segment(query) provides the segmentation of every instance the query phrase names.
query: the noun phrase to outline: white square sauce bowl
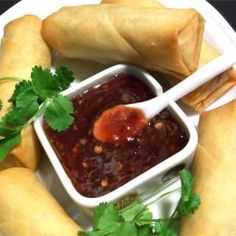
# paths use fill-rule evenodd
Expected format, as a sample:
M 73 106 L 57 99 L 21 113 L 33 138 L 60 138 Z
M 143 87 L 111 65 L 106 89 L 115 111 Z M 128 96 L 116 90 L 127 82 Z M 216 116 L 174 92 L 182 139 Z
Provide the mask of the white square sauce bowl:
M 130 196 L 137 196 L 142 201 L 146 200 L 168 185 L 176 179 L 177 171 L 184 167 L 188 167 L 191 165 L 197 144 L 198 139 L 196 130 L 193 124 L 175 102 L 170 101 L 169 105 L 167 109 L 184 131 L 187 137 L 186 145 L 179 151 L 158 164 L 152 167 L 136 177 L 119 187 L 104 195 L 97 197 L 86 197 L 79 193 L 73 185 L 72 182 L 60 161 L 49 140 L 44 129 L 43 115 L 35 121 L 34 126 L 38 137 L 53 167 L 69 196 L 80 206 L 88 210 L 91 210 L 103 202 L 118 202 Z M 133 76 L 140 80 L 148 86 L 155 96 L 162 94 L 162 88 L 158 82 L 149 74 L 140 68 L 133 66 L 120 64 L 111 67 L 77 84 L 73 84 L 70 88 L 63 92 L 63 94 L 71 98 L 79 95 L 87 90 L 112 79 L 115 75 L 124 74 Z

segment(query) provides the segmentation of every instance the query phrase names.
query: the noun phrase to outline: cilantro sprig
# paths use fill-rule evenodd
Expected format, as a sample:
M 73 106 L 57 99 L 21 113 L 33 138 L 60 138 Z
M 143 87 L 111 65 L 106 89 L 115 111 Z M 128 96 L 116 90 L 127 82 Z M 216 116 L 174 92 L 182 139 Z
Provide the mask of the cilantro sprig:
M 0 122 L 0 160 L 4 159 L 13 147 L 21 142 L 21 132 L 27 125 L 33 121 L 43 112 L 45 112 L 44 119 L 53 130 L 60 132 L 68 128 L 73 122 L 73 104 L 69 98 L 61 95 L 60 92 L 69 87 L 74 78 L 73 73 L 63 66 L 56 68 L 55 73 L 53 73 L 48 69 L 44 69 L 38 66 L 32 67 L 31 81 L 23 80 L 16 85 L 14 92 L 9 100 L 12 105 L 10 110 L 5 115 Z M 0 110 L 2 107 L 2 103 L 0 100 Z
M 123 209 L 117 209 L 114 204 L 104 203 L 101 204 L 95 209 L 93 221 L 93 230 L 89 232 L 79 232 L 77 236 L 118 236 L 122 235 L 133 236 L 177 236 L 176 229 L 181 219 L 186 216 L 193 213 L 199 207 L 200 203 L 200 199 L 197 194 L 192 192 L 193 178 L 191 174 L 188 170 L 184 169 L 179 172 L 179 174 L 181 181 L 181 196 L 177 206 L 175 210 L 172 215 L 168 218 L 162 219 L 154 219 L 147 205 L 140 203 L 135 202 L 128 206 Z M 155 202 L 159 201 L 173 192 L 172 190 L 169 194 L 165 192 L 165 196 L 159 196 Z

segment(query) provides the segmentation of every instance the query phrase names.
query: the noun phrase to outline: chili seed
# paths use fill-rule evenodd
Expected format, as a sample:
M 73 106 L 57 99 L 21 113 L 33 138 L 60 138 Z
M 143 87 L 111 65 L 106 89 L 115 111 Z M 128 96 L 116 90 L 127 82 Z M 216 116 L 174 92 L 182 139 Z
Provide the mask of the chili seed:
M 102 146 L 96 145 L 94 147 L 94 152 L 98 154 L 102 152 L 103 150 Z
M 103 187 L 107 187 L 108 185 L 108 180 L 107 179 L 103 179 L 101 182 L 101 186 Z
M 156 124 L 155 122 L 154 128 L 157 129 L 161 129 L 163 127 L 163 123 L 161 122 L 157 122 Z

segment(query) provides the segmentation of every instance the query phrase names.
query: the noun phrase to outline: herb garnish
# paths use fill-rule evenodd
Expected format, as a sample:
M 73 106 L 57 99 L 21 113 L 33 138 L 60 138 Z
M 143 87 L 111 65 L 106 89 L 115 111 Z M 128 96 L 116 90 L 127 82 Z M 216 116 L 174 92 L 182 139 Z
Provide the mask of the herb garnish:
M 32 69 L 31 77 L 31 81 L 23 80 L 16 85 L 13 95 L 8 102 L 12 103 L 12 107 L 8 113 L 4 116 L 0 122 L 0 160 L 2 160 L 6 157 L 8 153 L 13 147 L 21 142 L 21 130 L 33 121 L 44 111 L 45 113 L 44 118 L 51 128 L 57 131 L 62 131 L 68 128 L 72 124 L 73 120 L 72 113 L 73 115 L 73 104 L 69 98 L 58 94 L 63 90 L 68 88 L 71 82 L 74 80 L 73 73 L 65 67 L 58 67 L 54 74 L 48 69 L 42 69 L 42 67 L 36 66 Z M 0 101 L 0 108 L 2 107 L 2 103 Z
M 120 210 L 116 208 L 113 204 L 105 203 L 100 204 L 95 210 L 94 214 L 93 223 L 93 230 L 89 232 L 79 232 L 77 236 L 147 236 L 177 236 L 176 227 L 179 223 L 181 219 L 189 214 L 193 213 L 198 208 L 200 203 L 200 199 L 197 194 L 192 192 L 193 178 L 191 174 L 188 170 L 184 169 L 179 172 L 182 187 L 181 188 L 181 196 L 177 206 L 173 214 L 169 218 L 161 219 L 153 219 L 152 214 L 148 208 L 148 206 L 141 203 L 133 203 L 125 208 Z M 166 192 L 164 196 L 159 196 L 155 202 L 160 201 L 164 197 L 170 195 Z M 170 194 L 174 192 L 171 190 Z
M 3 105 L 2 100 L 0 100 L 0 111 L 2 109 Z

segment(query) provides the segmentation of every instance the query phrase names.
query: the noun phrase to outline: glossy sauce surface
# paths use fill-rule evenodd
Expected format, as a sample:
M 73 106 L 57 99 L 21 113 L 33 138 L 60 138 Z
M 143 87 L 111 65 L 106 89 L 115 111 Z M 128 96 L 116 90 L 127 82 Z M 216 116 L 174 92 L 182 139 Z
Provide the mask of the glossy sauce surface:
M 128 141 L 117 143 L 104 143 L 97 140 L 93 135 L 92 131 L 94 123 L 103 111 L 116 105 L 132 103 L 143 101 L 152 98 L 154 95 L 150 89 L 140 80 L 130 75 L 117 75 L 111 80 L 93 88 L 72 99 L 75 110 L 74 116 L 75 120 L 74 124 L 67 130 L 59 133 L 52 130 L 44 123 L 44 128 L 49 139 L 63 166 L 71 180 L 74 186 L 83 196 L 90 197 L 96 197 L 101 196 L 119 187 L 182 149 L 186 144 L 188 139 L 181 127 L 167 110 L 165 110 L 155 117 L 134 137 L 128 139 Z
M 93 134 L 97 140 L 107 143 L 118 143 L 127 141 L 136 135 L 138 131 L 140 131 L 146 125 L 148 121 L 144 114 L 141 110 L 127 107 L 123 105 L 118 105 L 108 109 L 104 111 L 101 115 L 95 122 L 93 129 Z

